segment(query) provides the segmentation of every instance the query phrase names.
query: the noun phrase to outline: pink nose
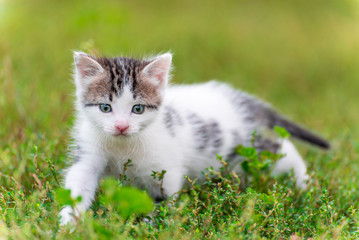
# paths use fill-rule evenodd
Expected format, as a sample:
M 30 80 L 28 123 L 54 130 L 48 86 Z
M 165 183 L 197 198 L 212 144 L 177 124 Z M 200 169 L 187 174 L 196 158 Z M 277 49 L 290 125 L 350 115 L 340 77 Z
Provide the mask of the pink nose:
M 120 131 L 118 132 L 123 132 L 127 130 L 129 127 L 129 125 L 127 124 L 125 125 L 115 125 L 116 130 Z

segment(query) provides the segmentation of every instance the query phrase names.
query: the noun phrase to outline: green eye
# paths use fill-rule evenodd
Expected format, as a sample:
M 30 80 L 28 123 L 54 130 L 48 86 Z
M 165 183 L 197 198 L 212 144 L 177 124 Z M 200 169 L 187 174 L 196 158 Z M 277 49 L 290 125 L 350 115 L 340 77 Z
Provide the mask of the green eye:
M 111 105 L 107 104 L 100 104 L 99 107 L 102 112 L 107 113 L 111 112 L 112 110 Z
M 134 105 L 132 109 L 132 112 L 136 114 L 142 114 L 144 112 L 145 108 L 145 106 L 140 104 L 136 105 Z

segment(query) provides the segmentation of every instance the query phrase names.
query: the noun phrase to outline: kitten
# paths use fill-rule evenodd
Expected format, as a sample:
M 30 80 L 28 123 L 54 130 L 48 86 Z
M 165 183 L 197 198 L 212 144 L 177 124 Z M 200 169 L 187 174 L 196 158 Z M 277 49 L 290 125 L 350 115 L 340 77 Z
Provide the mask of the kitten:
M 132 166 L 127 169 L 126 174 L 137 187 L 145 188 L 154 199 L 158 199 L 170 196 L 181 190 L 185 182 L 184 175 L 194 178 L 203 179 L 201 172 L 212 165 L 216 169 L 222 166 L 216 159 L 216 154 L 223 156 L 226 160 L 239 162 L 240 158 L 232 152 L 238 144 L 249 146 L 254 131 L 264 128 L 272 129 L 276 125 L 285 127 L 293 136 L 324 148 L 329 148 L 329 143 L 279 115 L 266 104 L 243 92 L 236 90 L 225 84 L 213 81 L 201 84 L 169 86 L 168 81 L 171 67 L 172 55 L 167 53 L 150 60 L 139 60 L 121 57 L 113 58 L 96 58 L 80 52 L 74 52 L 76 95 L 76 119 L 73 135 L 76 146 L 73 165 L 66 171 L 65 188 L 70 189 L 72 197 L 82 196 L 82 202 L 75 207 L 74 212 L 71 207 L 66 207 L 60 212 L 61 224 L 72 222 L 76 216 L 90 207 L 100 180 L 105 175 L 119 176 L 125 164 L 130 158 Z M 255 145 L 260 151 L 265 149 L 286 154 L 277 163 L 272 174 L 278 174 L 294 170 L 298 187 L 305 188 L 308 179 L 305 163 L 291 142 L 285 139 L 281 147 L 279 142 L 259 137 Z M 163 197 L 159 181 L 151 177 L 152 171 L 161 171 L 166 170 L 163 182 Z M 239 163 L 233 168 L 238 172 L 242 171 Z

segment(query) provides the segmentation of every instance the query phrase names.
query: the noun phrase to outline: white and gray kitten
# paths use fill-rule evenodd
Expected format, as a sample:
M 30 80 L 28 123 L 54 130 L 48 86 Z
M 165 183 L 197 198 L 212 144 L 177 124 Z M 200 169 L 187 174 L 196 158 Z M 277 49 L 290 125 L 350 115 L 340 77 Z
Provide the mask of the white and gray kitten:
M 172 55 L 167 53 L 150 60 L 140 60 L 122 57 L 112 58 L 96 58 L 80 52 L 74 52 L 75 68 L 76 98 L 76 122 L 73 131 L 75 145 L 73 165 L 66 171 L 65 188 L 70 189 L 72 197 L 82 196 L 82 202 L 75 207 L 74 212 L 71 207 L 66 207 L 60 212 L 62 225 L 74 220 L 74 217 L 88 209 L 93 201 L 100 179 L 106 175 L 119 176 L 123 170 L 123 166 L 130 158 L 132 166 L 126 170 L 126 175 L 133 180 L 133 184 L 141 188 L 145 188 L 154 199 L 170 196 L 181 190 L 185 181 L 184 176 L 202 179 L 202 171 L 211 166 L 218 170 L 222 166 L 216 159 L 216 154 L 223 156 L 226 160 L 240 162 L 240 158 L 233 153 L 236 146 L 241 144 L 249 147 L 253 131 L 265 128 L 271 129 L 277 125 L 285 127 L 293 136 L 327 149 L 330 144 L 286 119 L 274 111 L 266 104 L 243 92 L 236 90 L 225 84 L 213 81 L 202 84 L 169 86 L 168 82 L 171 65 Z M 279 174 L 293 170 L 299 187 L 305 188 L 308 178 L 305 164 L 292 143 L 286 139 L 280 148 L 278 142 L 261 137 L 256 140 L 256 147 L 261 150 L 281 151 L 285 156 L 277 162 L 272 174 Z M 166 170 L 163 182 L 163 197 L 160 182 L 151 176 L 152 172 Z M 235 170 L 241 172 L 240 164 L 236 164 Z

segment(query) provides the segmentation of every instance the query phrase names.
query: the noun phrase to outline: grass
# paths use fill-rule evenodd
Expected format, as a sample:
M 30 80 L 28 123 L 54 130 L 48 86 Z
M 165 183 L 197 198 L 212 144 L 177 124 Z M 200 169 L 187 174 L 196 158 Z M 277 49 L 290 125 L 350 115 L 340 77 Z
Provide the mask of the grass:
M 213 1 L 114 1 L 89 1 L 1 0 L 0 6 L 0 237 L 15 239 L 43 239 L 154 238 L 158 239 L 181 238 L 186 239 L 199 238 L 222 239 L 251 238 L 279 238 L 358 239 L 359 204 L 358 177 L 359 130 L 357 122 L 359 115 L 356 98 L 359 87 L 359 53 L 358 3 L 353 0 L 333 1 L 242 1 L 228 0 L 220 3 Z M 98 200 L 73 232 L 58 227 L 57 213 L 61 207 L 54 194 L 61 185 L 62 171 L 68 164 L 66 155 L 73 118 L 73 85 L 71 81 L 72 52 L 76 50 L 96 49 L 106 55 L 126 55 L 139 56 L 171 50 L 174 54 L 174 83 L 191 83 L 216 78 L 257 95 L 271 103 L 286 115 L 329 138 L 334 148 L 326 153 L 297 142 L 298 147 L 307 162 L 313 182 L 307 192 L 300 192 L 295 189 L 291 176 L 275 179 L 263 177 L 262 184 L 253 183 L 243 192 L 235 178 L 222 175 L 199 186 L 194 182 L 191 188 L 183 192 L 176 206 L 170 207 L 172 201 L 155 206 L 152 224 L 132 214 L 128 220 L 109 202 Z M 99 196 L 107 196 L 104 191 L 100 191 Z M 210 170 L 207 174 L 217 174 Z

